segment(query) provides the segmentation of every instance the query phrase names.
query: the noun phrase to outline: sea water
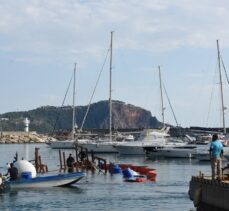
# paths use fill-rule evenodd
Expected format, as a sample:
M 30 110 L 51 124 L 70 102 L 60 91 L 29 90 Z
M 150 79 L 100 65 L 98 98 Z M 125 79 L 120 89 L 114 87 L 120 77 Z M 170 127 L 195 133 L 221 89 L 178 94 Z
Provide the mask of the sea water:
M 157 178 L 155 182 L 131 183 L 125 182 L 121 174 L 110 175 L 108 172 L 106 175 L 101 172 L 96 172 L 94 175 L 88 172 L 86 177 L 77 183 L 70 187 L 60 187 L 17 190 L 16 192 L 12 190 L 6 193 L 0 195 L 0 210 L 24 211 L 39 210 L 55 211 L 76 210 L 103 210 L 118 211 L 122 210 L 139 211 L 165 211 L 169 210 L 178 211 L 187 211 L 196 210 L 193 205 L 188 196 L 189 182 L 192 175 L 197 175 L 201 171 L 206 174 L 210 174 L 210 163 L 201 163 L 194 159 L 171 159 L 149 160 L 142 156 L 120 156 L 117 154 L 101 154 L 100 156 L 105 158 L 109 161 L 119 163 L 128 163 L 142 165 L 146 165 L 157 170 Z M 0 147 L 0 171 L 4 173 L 6 164 L 12 162 L 16 152 L 18 153 L 18 158 L 33 160 L 34 158 L 35 147 L 40 147 L 39 153 L 43 163 L 47 164 L 50 170 L 58 170 L 59 166 L 59 151 L 50 148 L 45 144 L 2 144 Z M 61 150 L 66 152 L 66 157 L 70 153 L 74 154 L 74 150 Z

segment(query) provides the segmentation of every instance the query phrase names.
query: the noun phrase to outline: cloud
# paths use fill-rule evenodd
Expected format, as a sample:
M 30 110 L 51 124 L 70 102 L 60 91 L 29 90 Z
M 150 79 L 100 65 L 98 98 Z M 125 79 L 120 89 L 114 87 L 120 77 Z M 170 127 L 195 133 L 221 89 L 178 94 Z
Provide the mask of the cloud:
M 127 1 L 116 0 L 114 1 L 75 1 L 57 0 L 41 1 L 33 0 L 29 1 L 21 0 L 16 1 L 1 1 L 0 12 L 0 34 L 2 35 L 4 43 L 10 48 L 19 51 L 38 52 L 42 53 L 47 51 L 54 55 L 58 53 L 66 57 L 70 56 L 74 49 L 78 49 L 82 52 L 91 52 L 91 55 L 95 55 L 102 54 L 104 45 L 109 42 L 109 31 L 113 30 L 116 31 L 119 43 L 116 47 L 134 50 L 143 50 L 155 52 L 160 52 L 169 51 L 183 46 L 204 47 L 210 47 L 213 45 L 212 41 L 219 37 L 223 39 L 229 35 L 229 23 L 226 18 L 228 13 L 229 5 L 225 0 L 217 3 L 214 1 L 183 1 L 179 0 L 173 1 L 169 1 L 147 0 L 143 2 L 135 0 Z M 223 20 L 225 27 L 218 27 Z M 229 42 L 224 44 L 228 46 Z M 100 49 L 96 52 L 94 49 Z

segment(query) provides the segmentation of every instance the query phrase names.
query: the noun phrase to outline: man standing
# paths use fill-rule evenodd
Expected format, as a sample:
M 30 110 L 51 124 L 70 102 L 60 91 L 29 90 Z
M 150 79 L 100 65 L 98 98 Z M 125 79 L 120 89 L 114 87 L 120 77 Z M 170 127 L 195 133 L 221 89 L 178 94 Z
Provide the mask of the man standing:
M 72 158 L 72 154 L 69 154 L 69 158 L 68 156 L 67 160 L 68 172 L 71 173 L 69 172 L 73 172 L 74 167 L 74 163 L 75 161 L 73 157 Z
M 223 155 L 223 146 L 221 142 L 218 138 L 218 136 L 217 134 L 213 134 L 212 138 L 212 142 L 211 142 L 209 151 L 211 163 L 212 175 L 212 179 L 216 179 L 216 175 L 218 180 L 219 179 L 221 178 L 221 159 Z

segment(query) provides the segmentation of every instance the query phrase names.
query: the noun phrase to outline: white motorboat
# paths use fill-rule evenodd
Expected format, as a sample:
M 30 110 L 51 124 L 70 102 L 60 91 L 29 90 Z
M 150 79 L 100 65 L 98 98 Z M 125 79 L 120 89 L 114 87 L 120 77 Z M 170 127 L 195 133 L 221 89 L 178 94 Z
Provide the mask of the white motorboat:
M 70 140 L 62 140 L 50 141 L 49 144 L 52 149 L 74 149 L 76 144 L 81 144 L 79 145 L 84 144 L 91 143 L 92 141 L 93 140 L 85 139 L 78 139 L 77 141 L 72 139 L 68 139 Z
M 171 143 L 166 143 L 165 145 L 157 147 L 144 147 L 147 157 L 152 158 L 158 157 L 171 158 L 190 158 L 194 157 L 194 154 L 196 151 L 197 146 L 195 145 L 191 145 L 184 142 L 169 142 Z
M 49 146 L 53 149 L 72 149 L 74 148 L 75 140 L 58 140 L 54 141 L 50 141 L 49 143 Z
M 113 146 L 119 145 L 117 144 L 123 143 L 130 142 L 134 140 L 134 136 L 130 134 L 129 135 L 115 134 L 116 135 L 112 136 L 112 140 L 110 142 L 110 137 L 107 136 L 99 138 L 98 140 L 84 142 L 80 140 L 80 141 L 76 142 L 81 146 L 87 148 L 88 151 L 92 151 L 96 153 L 118 153 L 117 149 Z M 118 140 L 120 141 L 115 141 Z
M 166 132 L 157 130 L 145 130 L 140 136 L 140 138 L 136 141 L 131 141 L 121 142 L 114 145 L 114 146 L 119 153 L 119 154 L 124 155 L 143 155 L 145 154 L 144 147 L 149 146 L 160 146 L 165 144 L 166 142 L 166 137 L 170 137 L 169 136 L 167 133 L 167 130 Z
M 78 144 L 81 146 L 85 148 L 87 148 L 88 151 L 92 151 L 96 153 L 116 153 L 118 152 L 114 146 L 117 143 L 114 141 L 99 141 L 95 142 L 81 143 Z

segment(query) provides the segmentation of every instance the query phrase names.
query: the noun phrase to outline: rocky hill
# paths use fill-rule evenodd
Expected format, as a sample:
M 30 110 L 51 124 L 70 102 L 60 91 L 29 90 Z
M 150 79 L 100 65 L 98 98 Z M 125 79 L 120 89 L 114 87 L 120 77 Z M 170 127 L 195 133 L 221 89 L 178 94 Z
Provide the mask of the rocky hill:
M 11 112 L 0 115 L 1 122 L 0 129 L 3 131 L 23 131 L 24 127 L 23 120 L 27 117 L 30 121 L 30 131 L 36 131 L 39 133 L 52 133 L 55 128 L 55 131 L 61 130 L 65 130 L 70 131 L 72 126 L 72 106 L 59 107 L 49 106 L 44 106 L 33 110 L 18 112 Z M 113 125 L 112 127 L 117 129 L 134 128 L 156 128 L 161 127 L 162 124 L 155 118 L 157 117 L 152 117 L 151 112 L 139 107 L 134 106 L 120 101 L 113 101 L 112 106 Z M 83 128 L 87 129 L 91 129 L 95 128 L 100 129 L 104 129 L 108 128 L 109 122 L 109 101 L 101 101 L 91 105 Z M 76 122 L 79 128 L 81 125 L 84 117 L 88 106 L 77 106 L 76 109 Z

